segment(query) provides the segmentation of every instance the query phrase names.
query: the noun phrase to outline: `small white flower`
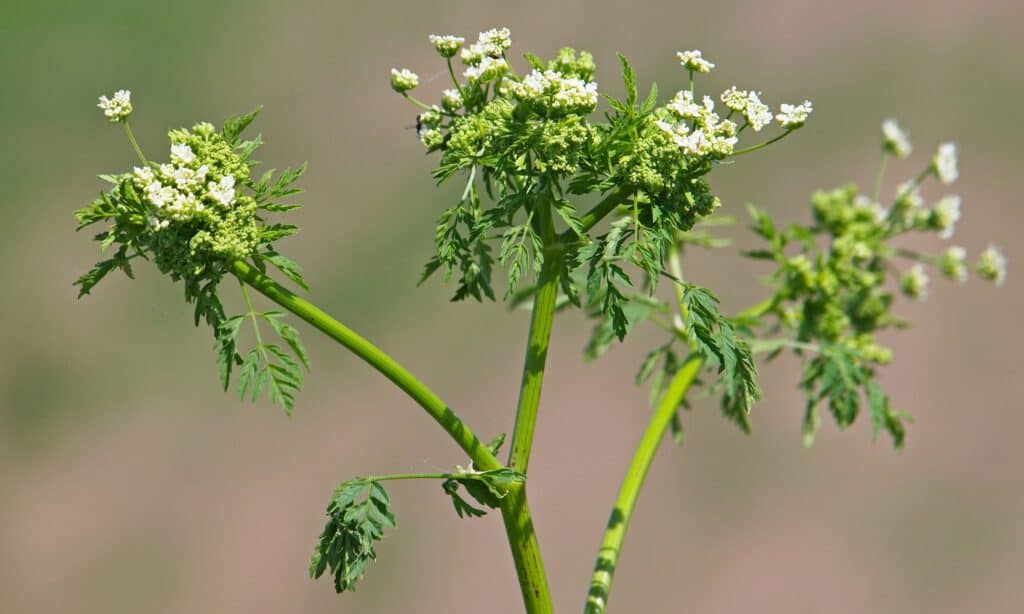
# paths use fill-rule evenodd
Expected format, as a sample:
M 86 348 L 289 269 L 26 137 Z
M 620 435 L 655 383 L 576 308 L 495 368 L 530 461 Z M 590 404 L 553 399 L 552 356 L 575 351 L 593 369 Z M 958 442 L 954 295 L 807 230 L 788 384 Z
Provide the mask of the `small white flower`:
M 173 174 L 173 179 L 177 188 L 180 190 L 189 190 L 197 185 L 200 180 L 194 170 L 186 167 L 178 167 Z
M 676 52 L 682 66 L 688 70 L 695 72 L 708 73 L 716 66 L 702 57 L 702 52 L 699 50 L 688 50 L 690 51 Z
M 748 100 L 743 112 L 752 129 L 757 132 L 772 122 L 772 112 L 768 105 L 761 102 L 757 92 L 752 91 L 747 94 Z
M 996 286 L 1001 286 L 1005 282 L 1006 276 L 1006 258 L 997 247 L 993 245 L 989 245 L 980 255 L 976 267 L 979 276 L 987 280 L 995 282 Z
M 461 55 L 461 59 L 463 63 L 469 66 L 477 65 L 487 55 L 483 46 L 478 43 L 474 43 L 470 45 L 462 48 Z
M 743 90 L 738 90 L 734 85 L 721 94 L 720 98 L 724 105 L 732 111 L 743 112 L 746 110 L 748 101 L 748 93 Z
M 939 147 L 932 161 L 932 167 L 940 181 L 944 184 L 948 185 L 956 181 L 958 177 L 958 166 L 956 145 L 953 143 L 943 143 Z
M 155 174 L 151 167 L 145 166 L 147 167 L 134 167 L 132 171 L 138 185 L 145 186 L 151 183 L 155 180 Z
M 926 272 L 921 264 L 915 264 L 909 271 L 905 273 L 900 282 L 901 288 L 908 297 L 915 299 L 923 299 L 927 297 L 928 285 L 929 280 Z
M 598 100 L 597 84 L 576 78 L 568 78 L 556 71 L 548 70 L 542 72 L 535 69 L 520 81 L 507 83 L 507 91 L 520 101 L 543 105 L 555 110 L 567 112 L 590 112 L 596 107 Z
M 158 181 L 152 181 L 146 188 L 146 195 L 149 200 L 155 207 L 159 209 L 164 207 L 173 201 L 177 196 L 177 191 L 170 186 L 166 186 Z
M 961 198 L 956 195 L 950 195 L 941 199 L 935 206 L 933 212 L 933 218 L 937 227 L 940 231 L 939 237 L 945 240 L 953 236 L 955 224 L 961 218 Z
M 874 201 L 865 195 L 860 194 L 855 197 L 853 203 L 855 208 L 870 212 L 877 223 L 881 223 L 885 221 L 888 216 L 888 211 L 879 203 Z
M 667 108 L 675 113 L 680 117 L 684 119 L 696 119 L 700 116 L 702 109 L 701 105 L 696 103 L 692 92 L 688 90 L 683 90 L 678 92 L 670 103 L 668 103 Z
M 480 47 L 484 55 L 496 58 L 501 56 L 511 45 L 510 30 L 504 27 L 489 30 L 485 32 L 480 33 L 477 43 Z
M 230 206 L 235 197 L 235 178 L 231 175 L 225 175 L 219 183 L 209 182 L 207 188 L 210 197 L 217 202 L 226 207 Z
M 945 250 L 940 260 L 940 270 L 945 277 L 960 282 L 966 281 L 968 273 L 966 261 L 966 251 L 963 247 L 957 246 L 951 246 Z
M 813 110 L 811 101 L 805 100 L 803 104 L 798 105 L 784 104 L 780 105 L 780 113 L 775 116 L 782 128 L 789 130 L 802 127 Z
M 419 131 L 419 137 L 423 145 L 428 148 L 433 148 L 442 145 L 444 142 L 444 135 L 441 130 L 434 128 L 427 128 Z
M 463 99 L 461 93 L 456 89 L 447 89 L 442 92 L 441 102 L 444 108 L 451 112 L 457 111 L 463 107 Z
M 130 99 L 132 93 L 127 90 L 117 90 L 110 99 L 105 96 L 100 96 L 98 107 L 102 109 L 106 117 L 112 122 L 119 122 L 124 120 L 132 113 L 133 109 Z
M 481 83 L 485 83 L 493 80 L 508 70 L 508 62 L 503 58 L 494 58 L 490 56 L 484 56 L 478 64 L 467 67 L 463 75 L 467 79 L 471 81 L 477 81 Z
M 178 164 L 187 165 L 192 163 L 196 157 L 190 146 L 186 144 L 173 144 L 170 149 L 170 156 L 172 161 Z
M 391 86 L 396 92 L 403 93 L 413 89 L 419 84 L 419 78 L 417 74 L 405 68 L 399 70 L 392 67 L 390 75 Z
M 906 132 L 900 128 L 896 120 L 891 118 L 883 121 L 882 125 L 883 141 L 883 150 L 895 156 L 900 159 L 904 159 L 908 157 L 912 151 L 912 145 Z
M 445 58 L 451 58 L 456 54 L 465 42 L 465 38 L 452 35 L 438 35 L 432 34 L 428 36 L 430 42 L 441 56 Z

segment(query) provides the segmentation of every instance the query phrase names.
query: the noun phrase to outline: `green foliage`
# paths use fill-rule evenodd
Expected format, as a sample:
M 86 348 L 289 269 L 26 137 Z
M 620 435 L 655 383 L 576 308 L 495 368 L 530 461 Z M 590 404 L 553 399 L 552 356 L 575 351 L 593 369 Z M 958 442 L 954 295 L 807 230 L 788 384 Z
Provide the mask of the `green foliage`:
M 507 494 L 509 488 L 525 482 L 525 475 L 507 468 L 479 472 L 471 470 L 456 472 L 442 483 L 443 490 L 452 500 L 456 512 L 460 518 L 469 517 L 480 517 L 486 515 L 486 508 L 494 509 L 498 507 L 501 501 Z M 459 494 L 460 487 L 481 507 L 476 507 Z
M 277 251 L 274 243 L 297 232 L 296 225 L 269 222 L 264 215 L 291 211 L 301 206 L 287 200 L 303 191 L 294 185 L 305 171 L 305 165 L 276 174 L 272 169 L 254 181 L 250 172 L 257 163 L 250 157 L 263 141 L 259 138 L 242 140 L 241 135 L 261 109 L 227 120 L 219 133 L 208 122 L 168 132 L 171 145 L 170 161 L 162 164 L 147 162 L 127 173 L 101 176 L 113 186 L 89 205 L 75 213 L 80 229 L 104 221 L 110 226 L 95 237 L 103 251 L 116 247 L 112 256 L 101 261 L 76 281 L 80 297 L 87 295 L 109 272 L 119 269 L 132 278 L 132 259 L 150 260 L 174 281 L 183 281 L 186 301 L 195 305 L 195 323 L 205 322 L 214 333 L 220 377 L 226 390 L 234 368 L 238 367 L 240 395 L 256 398 L 266 389 L 270 399 L 290 412 L 303 377 L 296 360 L 277 345 L 262 343 L 257 330 L 257 346 L 244 354 L 237 351 L 241 321 L 247 316 L 264 319 L 307 369 L 308 361 L 295 329 L 282 323 L 278 312 L 256 313 L 251 307 L 247 314 L 227 318 L 218 292 L 220 282 L 235 260 L 250 261 L 264 274 L 268 263 L 301 288 L 309 289 L 297 264 Z
M 390 499 L 385 489 L 376 481 L 357 478 L 341 484 L 335 491 L 327 507 L 327 523 L 314 548 L 310 566 L 310 576 L 316 579 L 329 569 L 334 579 L 335 590 L 339 593 L 354 590 L 355 585 L 364 575 L 370 563 L 376 560 L 375 542 L 382 540 L 386 528 L 395 528 L 397 524 L 390 507 Z

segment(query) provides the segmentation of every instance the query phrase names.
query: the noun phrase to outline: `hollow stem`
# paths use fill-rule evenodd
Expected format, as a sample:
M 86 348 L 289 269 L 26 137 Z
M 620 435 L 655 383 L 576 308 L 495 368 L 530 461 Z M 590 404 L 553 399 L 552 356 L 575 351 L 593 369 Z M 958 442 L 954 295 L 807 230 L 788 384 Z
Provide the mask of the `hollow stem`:
M 345 347 L 389 379 L 414 400 L 434 419 L 467 454 L 479 470 L 500 469 L 502 465 L 473 432 L 437 395 L 391 357 L 314 305 L 274 281 L 247 263 L 236 260 L 231 267 L 233 273 L 241 280 L 271 300 L 313 326 Z
M 624 539 L 642 486 L 659 446 L 679 406 L 703 365 L 703 360 L 693 356 L 675 375 L 656 408 L 643 434 L 630 463 L 608 521 L 593 573 L 584 612 L 588 614 L 600 614 L 604 612 Z

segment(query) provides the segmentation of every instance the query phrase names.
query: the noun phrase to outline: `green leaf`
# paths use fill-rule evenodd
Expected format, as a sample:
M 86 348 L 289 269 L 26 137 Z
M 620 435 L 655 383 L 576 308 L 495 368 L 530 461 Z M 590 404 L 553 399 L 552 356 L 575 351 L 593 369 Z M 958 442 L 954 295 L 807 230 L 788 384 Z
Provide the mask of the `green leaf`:
M 385 529 L 397 527 L 397 523 L 390 507 L 390 499 L 386 491 L 379 482 L 358 478 L 339 484 L 327 507 L 328 519 L 322 532 L 315 545 L 310 566 L 310 576 L 316 580 L 329 569 L 334 579 L 335 591 L 340 592 L 353 590 L 356 584 L 364 575 L 369 565 L 377 559 L 374 543 L 383 539 Z
M 622 67 L 623 79 L 625 85 L 627 97 L 625 104 L 631 113 L 634 109 L 638 99 L 637 82 L 634 72 L 626 57 L 621 54 L 616 54 Z
M 230 118 L 225 121 L 222 131 L 222 135 L 229 144 L 234 145 L 243 131 L 248 127 L 262 110 L 262 106 L 258 106 L 252 111 L 248 113 Z
M 277 268 L 289 279 L 308 292 L 310 288 L 308 284 L 303 277 L 301 269 L 297 263 L 289 258 L 275 252 L 267 252 L 258 256 L 259 259 L 270 263 Z

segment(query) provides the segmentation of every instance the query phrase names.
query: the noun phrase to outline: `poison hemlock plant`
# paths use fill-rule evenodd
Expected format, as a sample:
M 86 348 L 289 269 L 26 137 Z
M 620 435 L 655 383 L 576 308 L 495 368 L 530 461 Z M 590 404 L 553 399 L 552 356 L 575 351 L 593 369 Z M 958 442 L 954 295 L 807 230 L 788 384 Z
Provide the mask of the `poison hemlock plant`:
M 908 325 L 894 311 L 896 297 L 926 298 L 929 268 L 958 283 L 968 278 L 967 250 L 955 245 L 933 255 L 901 247 L 898 239 L 909 233 L 932 232 L 948 240 L 961 215 L 961 198 L 947 194 L 928 207 L 920 190 L 929 178 L 947 186 L 958 178 L 954 144 L 942 144 L 928 165 L 883 205 L 880 196 L 888 160 L 908 157 L 911 141 L 893 119 L 882 123 L 882 165 L 870 194 L 850 185 L 813 193 L 810 222 L 781 224 L 751 205 L 752 230 L 763 245 L 744 254 L 773 266 L 768 298 L 736 315 L 723 314 L 714 292 L 682 277 L 685 248 L 721 248 L 729 243 L 715 236 L 715 227 L 733 221 L 722 215 L 707 177 L 719 164 L 772 145 L 805 125 L 813 109 L 809 101 L 772 111 L 759 92 L 730 88 L 715 98 L 698 92 L 697 77 L 716 68 L 699 50 L 679 52 L 685 86 L 661 105 L 655 85 L 642 96 L 632 66 L 619 56 L 626 95 L 622 100 L 598 93 L 593 56 L 566 48 L 547 61 L 525 53 L 526 71 L 520 75 L 508 60 L 509 30 L 494 28 L 469 45 L 454 35 L 429 37 L 453 81 L 433 105 L 412 96 L 420 81 L 410 69 L 391 70 L 391 87 L 419 108 L 418 136 L 429 153 L 437 154 L 436 181 L 460 181 L 461 196 L 439 215 L 434 250 L 421 279 L 437 274 L 455 282 L 454 300 L 503 298 L 532 310 L 522 382 L 506 463 L 497 460 L 504 434 L 485 444 L 440 398 L 393 359 L 295 292 L 310 291 L 297 264 L 279 253 L 275 244 L 298 230 L 277 217 L 299 206 L 290 202 L 305 166 L 255 176 L 252 155 L 262 140 L 240 137 L 258 112 L 230 119 L 218 130 L 208 122 L 171 132 L 168 162 L 147 160 L 127 123 L 133 109 L 127 90 L 99 100 L 107 119 L 122 124 L 141 164 L 126 173 L 100 176 L 112 186 L 77 214 L 79 228 L 106 223 L 96 239 L 107 256 L 76 282 L 82 297 L 115 268 L 131 276 L 134 259 L 149 260 L 184 287 L 186 301 L 195 305 L 195 322 L 210 326 L 224 388 L 235 374 L 239 395 L 255 399 L 264 394 L 290 413 L 310 362 L 296 330 L 279 310 L 257 311 L 250 287 L 336 341 L 382 373 L 427 411 L 471 460 L 450 472 L 359 477 L 340 483 L 328 503 L 325 528 L 315 545 L 309 573 L 315 578 L 329 572 L 337 592 L 352 590 L 376 558 L 375 543 L 397 525 L 384 481 L 436 479 L 461 518 L 476 518 L 498 508 L 506 528 L 527 612 L 553 611 L 525 490 L 551 329 L 556 312 L 576 308 L 595 321 L 585 357 L 597 358 L 644 322 L 665 334 L 640 365 L 635 380 L 649 383 L 654 411 L 628 469 L 604 535 L 584 610 L 604 611 L 622 543 L 645 475 L 667 430 L 681 441 L 681 409 L 696 386 L 718 396 L 724 416 L 747 432 L 753 405 L 760 397 L 755 356 L 792 352 L 803 364 L 804 443 L 811 445 L 825 409 L 842 429 L 867 410 L 875 436 L 885 430 L 897 448 L 904 446 L 907 414 L 894 408 L 874 376 L 893 354 L 877 340 L 878 332 Z M 1005 257 L 990 245 L 974 265 L 978 276 L 1002 285 L 1006 275 Z M 220 295 L 225 277 L 237 279 L 247 310 L 228 317 Z M 241 348 L 241 327 L 252 326 L 253 347 Z M 279 276 L 296 286 L 293 292 L 273 279 Z

